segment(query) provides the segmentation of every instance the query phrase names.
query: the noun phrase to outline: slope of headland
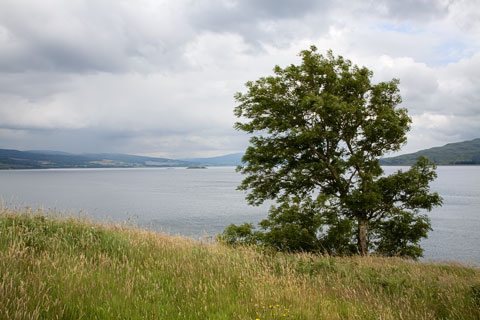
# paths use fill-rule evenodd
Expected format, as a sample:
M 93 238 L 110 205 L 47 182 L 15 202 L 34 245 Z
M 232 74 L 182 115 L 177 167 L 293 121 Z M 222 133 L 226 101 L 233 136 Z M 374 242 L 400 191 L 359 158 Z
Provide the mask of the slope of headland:
M 101 153 L 97 154 L 74 154 L 56 151 L 44 151 L 40 150 L 24 151 L 5 149 L 0 149 L 0 169 L 35 169 L 58 168 L 124 168 L 147 167 L 177 167 L 200 166 L 236 166 L 241 164 L 243 153 L 239 153 L 207 158 L 200 158 L 172 159 L 124 154 Z M 426 157 L 438 165 L 480 165 L 480 138 L 473 140 L 447 144 L 444 146 L 421 150 L 414 153 L 380 159 L 380 165 L 402 165 L 409 166 L 415 163 L 420 156 Z
M 387 158 L 380 159 L 380 165 L 413 165 L 420 156 L 424 156 L 438 165 L 480 165 L 480 138 L 478 138 L 473 140 L 447 144 L 443 146 L 423 150 L 413 153 Z
M 20 211 L 1 208 L 0 217 L 0 319 L 308 319 L 480 319 L 480 269 L 452 263 L 438 264 L 417 262 L 396 258 L 366 257 L 327 257 L 308 254 L 283 254 L 263 251 L 255 248 L 231 248 L 220 244 L 143 231 L 132 227 L 95 223 L 87 220 L 24 210 Z
M 191 162 L 178 160 L 123 154 L 110 154 L 106 153 L 96 154 L 75 154 L 53 151 L 24 151 L 5 149 L 0 149 L 0 169 L 36 169 L 59 168 L 123 168 L 146 167 L 183 167 L 196 164 Z
M 241 160 L 243 153 L 232 154 L 208 158 L 192 158 L 179 160 L 175 159 L 162 158 L 124 154 L 103 153 L 77 154 L 56 151 L 40 150 L 23 151 L 7 149 L 0 149 L 0 169 L 31 169 L 66 168 L 121 168 L 156 167 L 177 167 L 200 166 L 235 166 L 241 164 Z

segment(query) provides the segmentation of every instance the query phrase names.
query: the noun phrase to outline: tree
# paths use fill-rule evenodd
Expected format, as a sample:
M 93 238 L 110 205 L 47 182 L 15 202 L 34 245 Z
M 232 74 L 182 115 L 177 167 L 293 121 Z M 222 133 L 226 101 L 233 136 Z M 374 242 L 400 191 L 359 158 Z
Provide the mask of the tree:
M 325 56 L 318 53 L 315 46 L 300 53 L 302 64 L 274 68 L 274 75 L 246 83 L 247 93 L 236 93 L 235 98 L 239 104 L 235 109 L 235 115 L 240 119 L 234 127 L 251 135 L 250 144 L 243 158 L 244 165 L 236 169 L 246 176 L 239 189 L 249 191 L 246 197 L 250 205 L 258 205 L 269 199 L 276 200 L 277 206 L 272 208 L 268 219 L 260 223 L 263 233 L 247 234 L 254 226 L 242 225 L 243 237 L 286 250 L 324 251 L 337 254 L 354 253 L 365 255 L 374 250 L 382 254 L 418 256 L 423 252 L 418 244 L 430 228 L 428 217 L 420 214 L 420 209 L 430 210 L 435 206 L 441 205 L 442 200 L 437 193 L 430 193 L 429 184 L 436 177 L 434 164 L 423 157 L 406 172 L 400 170 L 386 177 L 379 163 L 379 158 L 389 152 L 398 151 L 405 142 L 411 121 L 405 108 L 400 108 L 401 99 L 397 79 L 376 84 L 370 83 L 373 73 L 365 67 L 360 68 L 340 56 L 334 57 L 331 51 Z M 235 226 L 231 226 L 225 234 L 235 235 Z

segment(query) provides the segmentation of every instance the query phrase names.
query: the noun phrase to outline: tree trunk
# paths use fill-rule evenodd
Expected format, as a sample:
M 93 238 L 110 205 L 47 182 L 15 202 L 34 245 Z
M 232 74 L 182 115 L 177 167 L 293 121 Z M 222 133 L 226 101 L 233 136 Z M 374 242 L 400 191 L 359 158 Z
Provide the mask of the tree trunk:
M 358 248 L 360 255 L 364 256 L 368 255 L 368 246 L 367 242 L 368 226 L 368 221 L 362 218 L 358 218 Z

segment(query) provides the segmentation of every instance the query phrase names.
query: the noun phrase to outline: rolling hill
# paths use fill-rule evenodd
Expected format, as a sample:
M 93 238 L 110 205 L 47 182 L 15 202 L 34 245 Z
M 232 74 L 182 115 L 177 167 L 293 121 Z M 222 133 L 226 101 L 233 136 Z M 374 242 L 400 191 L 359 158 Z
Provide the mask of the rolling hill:
M 91 154 L 74 154 L 56 151 L 42 150 L 23 151 L 7 149 L 0 149 L 0 169 L 36 169 L 59 168 L 122 168 L 145 167 L 185 167 L 194 165 L 211 166 L 235 166 L 240 164 L 243 153 L 239 153 L 209 158 L 189 158 L 180 160 L 123 154 L 111 154 L 107 153 Z M 444 146 L 421 150 L 417 152 L 393 157 L 380 159 L 380 165 L 413 165 L 419 156 L 424 156 L 439 165 L 480 165 L 480 137 L 473 140 L 448 144 Z
M 380 165 L 411 165 L 415 163 L 419 156 L 423 156 L 429 159 L 438 165 L 480 165 L 480 138 L 478 138 L 473 140 L 446 144 L 445 146 L 432 148 L 423 150 L 413 153 L 387 158 L 380 159 Z
M 82 154 L 78 155 L 55 151 L 44 151 L 40 150 L 24 151 L 5 149 L 0 149 L 0 169 L 35 169 L 58 168 L 114 168 L 149 167 L 172 167 L 187 166 L 195 164 L 187 161 L 168 159 L 122 154 Z

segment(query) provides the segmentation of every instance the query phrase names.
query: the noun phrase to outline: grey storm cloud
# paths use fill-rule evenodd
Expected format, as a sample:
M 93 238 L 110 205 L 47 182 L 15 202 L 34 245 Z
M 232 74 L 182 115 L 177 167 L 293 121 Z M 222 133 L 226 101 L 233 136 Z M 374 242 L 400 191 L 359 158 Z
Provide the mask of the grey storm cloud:
M 409 20 L 431 18 L 445 14 L 448 10 L 447 2 L 426 0 L 360 2 L 349 7 L 330 1 L 300 0 L 238 1 L 210 0 L 199 2 L 193 1 L 181 2 L 183 6 L 174 2 L 148 2 L 88 1 L 53 1 L 48 3 L 31 1 L 5 1 L 0 4 L 0 70 L 9 73 L 23 72 L 33 70 L 45 70 L 51 72 L 151 72 L 185 67 L 186 63 L 182 59 L 185 45 L 204 31 L 223 33 L 227 32 L 240 34 L 247 42 L 260 46 L 266 42 L 287 44 L 301 33 L 318 36 L 327 32 L 330 25 L 348 19 L 349 9 L 354 15 L 357 10 L 362 10 L 364 15 L 378 14 L 388 18 L 396 18 Z M 302 25 L 302 19 L 311 26 Z
M 205 156 L 243 151 L 248 144 L 248 137 L 233 130 L 233 93 L 243 90 L 246 81 L 270 74 L 274 65 L 284 66 L 298 61 L 298 52 L 314 43 L 322 51 L 329 49 L 373 70 L 377 81 L 400 78 L 404 105 L 414 120 L 406 151 L 477 137 L 480 127 L 480 38 L 480 4 L 475 0 L 342 1 L 234 0 L 179 1 L 55 0 L 44 2 L 29 0 L 6 0 L 0 2 L 0 148 L 29 149 L 54 149 L 73 152 L 125 152 L 166 156 Z
M 0 53 L 0 70 L 7 72 L 23 72 L 33 70 L 43 70 L 63 72 L 124 72 L 166 68 L 177 61 L 181 53 L 181 45 L 192 38 L 190 29 L 183 20 L 183 16 L 172 13 L 175 8 L 159 5 L 111 1 L 53 1 L 47 2 L 25 1 L 5 1 L 0 4 L 0 42 L 2 46 Z
M 249 42 L 264 41 L 271 38 L 272 33 L 261 27 L 261 22 L 282 19 L 301 18 L 322 5 L 324 10 L 329 4 L 311 0 L 291 1 L 255 1 L 191 1 L 175 3 L 171 2 L 151 2 L 81 1 L 63 2 L 7 1 L 0 4 L 0 70 L 11 73 L 39 70 L 73 73 L 88 72 L 147 72 L 167 70 L 186 67 L 182 57 L 184 46 L 203 31 L 240 33 Z
M 281 0 L 275 0 L 257 1 L 253 0 L 237 1 L 232 1 L 210 0 L 193 6 L 189 12 L 194 25 L 200 28 L 216 32 L 234 32 L 242 34 L 247 40 L 253 40 L 263 33 L 269 33 L 262 27 L 265 23 L 285 20 L 302 19 L 307 15 L 317 12 L 319 8 L 322 8 L 322 12 L 327 12 L 330 6 L 330 1 L 302 0 L 297 1 Z
M 448 13 L 448 8 L 451 1 L 425 0 L 405 0 L 401 1 L 389 0 L 384 0 L 382 1 L 375 1 L 373 5 L 383 12 L 383 14 L 389 18 L 395 18 L 401 20 L 430 20 L 446 16 Z

